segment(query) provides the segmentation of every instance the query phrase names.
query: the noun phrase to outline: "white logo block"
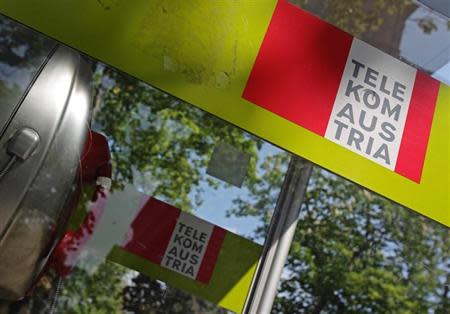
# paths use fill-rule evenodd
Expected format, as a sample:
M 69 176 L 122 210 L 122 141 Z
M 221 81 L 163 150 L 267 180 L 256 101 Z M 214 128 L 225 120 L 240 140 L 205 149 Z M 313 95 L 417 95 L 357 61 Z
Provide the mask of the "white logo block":
M 410 102 L 416 74 L 416 70 L 388 55 L 357 39 L 354 39 L 352 45 L 325 134 L 326 138 L 355 152 L 387 168 L 394 170 L 396 163 L 408 112 Z
M 210 239 L 215 226 L 194 216 L 181 212 L 162 261 L 160 265 L 191 278 L 196 279 Z

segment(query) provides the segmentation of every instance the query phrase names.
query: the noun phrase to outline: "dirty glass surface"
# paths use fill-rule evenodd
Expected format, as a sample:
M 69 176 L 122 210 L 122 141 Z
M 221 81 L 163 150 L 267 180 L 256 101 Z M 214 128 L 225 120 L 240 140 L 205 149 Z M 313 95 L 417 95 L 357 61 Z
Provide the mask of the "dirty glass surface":
M 259 244 L 264 243 L 290 157 L 288 153 L 196 108 L 100 63 L 96 63 L 94 69 L 94 100 L 92 130 L 106 136 L 112 158 L 112 188 L 107 199 L 112 200 L 100 215 L 87 213 L 92 209 L 94 191 L 92 187 L 85 186 L 69 224 L 72 230 L 79 228 L 87 218 L 90 232 L 82 233 L 81 252 L 70 261 L 62 280 L 55 269 L 50 269 L 40 277 L 30 296 L 17 303 L 0 302 L 0 313 L 227 313 L 227 311 L 199 297 L 133 270 L 105 260 L 112 247 L 123 242 L 145 195 L 151 196 Z M 309 183 L 306 201 L 302 208 L 300 220 L 274 307 L 273 313 L 444 313 L 449 307 L 450 255 L 449 230 L 325 171 L 316 168 Z M 339 16 L 348 12 L 344 1 L 313 1 L 296 2 L 310 10 L 315 8 L 332 22 L 331 17 L 334 12 Z M 384 50 L 432 73 L 443 64 L 434 65 L 435 60 L 428 65 L 406 58 L 406 51 L 413 53 L 416 48 L 394 53 L 402 45 L 400 40 L 395 44 L 389 44 Z M 225 150 L 246 160 L 232 171 L 221 169 L 221 160 L 226 165 Z M 371 15 L 371 29 L 363 28 L 353 20 L 360 34 L 382 34 L 375 15 Z M 12 38 L 12 43 L 21 42 L 23 35 Z M 356 0 L 360 16 L 364 13 Z
M 0 107 L 2 111 L 0 115 L 0 126 L 4 124 L 13 112 L 39 68 L 45 60 L 53 47 L 52 41 L 38 35 L 34 32 L 13 22 L 0 14 Z
M 432 221 L 328 172 L 316 168 L 311 177 L 299 221 L 273 309 L 273 313 L 447 313 L 450 306 L 450 229 Z M 440 1 L 427 1 L 427 7 L 416 1 L 405 0 L 401 1 L 344 1 L 288 0 L 294 4 L 335 25 L 356 37 L 405 62 L 432 75 L 446 84 L 450 84 L 450 26 L 449 17 L 430 9 L 432 4 Z
M 103 65 L 98 63 L 94 74 L 96 92 L 92 123 L 92 129 L 107 136 L 112 156 L 112 190 L 105 211 L 95 224 L 94 232 L 81 252 L 81 257 L 74 262 L 74 270 L 63 281 L 63 287 L 54 306 L 59 312 L 70 311 L 78 312 L 109 309 L 108 312 L 148 313 L 225 313 L 226 311 L 209 302 L 133 270 L 105 261 L 113 246 L 123 244 L 143 197 L 150 196 L 220 227 L 263 245 L 267 230 L 267 222 L 271 218 L 289 158 L 289 154 L 175 98 Z M 226 168 L 228 164 L 212 159 L 214 154 L 224 143 L 246 161 L 236 174 L 228 174 L 242 177 L 242 188 L 229 183 L 221 177 L 208 174 L 207 170 L 214 162 L 216 167 Z M 258 203 L 258 209 L 264 217 L 264 222 L 257 216 L 235 215 L 238 209 L 250 209 L 253 191 L 263 191 L 272 198 Z M 82 222 L 83 216 L 89 205 L 89 188 L 69 224 L 73 229 Z M 41 288 L 39 292 L 54 295 L 54 280 L 48 292 Z M 47 301 L 40 304 L 42 312 L 51 304 Z M 156 223 L 148 221 L 149 229 Z
M 418 1 L 410 0 L 389 1 L 385 0 L 359 0 L 351 1 L 329 0 L 322 1 L 316 0 L 288 0 L 293 4 L 300 7 L 313 14 L 346 31 L 354 36 L 403 61 L 434 76 L 450 86 L 450 18 L 439 11 L 433 10 L 433 3 L 437 9 L 450 3 L 446 1 L 435 0 L 423 1 L 426 5 Z
M 184 213 L 192 215 L 235 235 L 248 239 L 245 245 L 260 248 L 264 242 L 289 159 L 289 154 L 264 141 L 173 97 L 98 62 L 93 63 L 93 82 L 94 94 L 91 127 L 85 151 L 80 161 L 82 172 L 102 178 L 97 186 L 83 185 L 73 210 L 66 235 L 51 257 L 46 270 L 39 278 L 26 298 L 19 302 L 0 301 L 0 313 L 227 313 L 227 311 L 208 301 L 132 269 L 106 260 L 114 247 L 127 243 L 130 235 L 139 231 L 150 232 L 164 222 L 164 216 L 144 221 L 144 227 L 139 230 L 133 229 L 132 223 L 150 196 Z M 0 34 L 5 47 L 2 51 L 2 62 L 9 62 L 3 54 L 13 52 L 21 56 L 23 65 L 40 64 L 27 48 L 27 42 L 37 41 L 46 47 L 53 47 L 52 41 L 34 33 L 27 33 L 25 28 L 5 19 L 4 24 L 11 28 L 19 28 L 23 32 L 16 34 Z M 112 185 L 109 193 L 99 186 L 107 182 L 108 170 L 91 164 L 87 157 L 95 145 L 104 145 L 102 137 L 106 140 L 112 159 Z M 13 70 L 3 76 L 5 86 L 19 86 L 16 95 L 20 98 L 32 77 L 32 71 Z M 258 256 L 252 255 L 250 262 L 257 262 Z M 0 70 L 8 70 L 10 66 L 5 64 Z M 247 252 L 235 252 L 244 256 Z
M 337 176 L 316 168 L 313 173 L 308 186 L 305 201 L 301 208 L 299 221 L 273 309 L 273 313 L 446 313 L 450 307 L 450 229 L 391 202 Z

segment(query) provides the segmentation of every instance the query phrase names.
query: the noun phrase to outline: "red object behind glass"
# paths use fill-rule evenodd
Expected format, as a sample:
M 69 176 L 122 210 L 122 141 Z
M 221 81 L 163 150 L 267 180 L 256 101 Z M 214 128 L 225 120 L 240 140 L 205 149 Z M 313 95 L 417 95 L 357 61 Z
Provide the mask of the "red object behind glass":
M 88 138 L 81 161 L 81 186 L 95 186 L 95 191 L 88 206 L 89 210 L 82 223 L 78 229 L 74 230 L 69 229 L 58 244 L 49 260 L 49 266 L 56 271 L 59 276 L 67 276 L 77 262 L 80 254 L 85 245 L 91 237 L 104 211 L 108 194 L 111 184 L 112 167 L 111 166 L 111 157 L 107 139 L 104 135 L 93 131 L 89 131 Z M 79 200 L 79 196 L 73 207 L 75 208 Z

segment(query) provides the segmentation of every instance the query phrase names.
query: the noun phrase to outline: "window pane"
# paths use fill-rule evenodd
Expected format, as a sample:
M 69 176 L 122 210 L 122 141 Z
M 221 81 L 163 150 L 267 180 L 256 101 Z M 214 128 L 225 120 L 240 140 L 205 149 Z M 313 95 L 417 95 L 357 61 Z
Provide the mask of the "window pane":
M 449 229 L 387 200 L 343 179 L 317 168 L 310 181 L 305 202 L 301 210 L 301 215 L 272 313 L 397 313 L 401 311 L 405 313 L 444 313 L 449 309 L 450 260 L 450 233 Z
M 99 194 L 95 185 L 84 183 L 76 204 L 71 202 L 72 213 L 65 236 L 52 255 L 46 271 L 35 284 L 30 296 L 19 302 L 0 301 L 0 312 L 14 313 L 20 310 L 35 313 L 49 313 L 52 309 L 57 313 L 85 312 L 130 313 L 226 313 L 233 301 L 226 301 L 228 292 L 243 280 L 250 282 L 264 242 L 289 160 L 290 154 L 224 121 L 214 117 L 180 100 L 100 63 L 95 63 L 93 79 L 94 97 L 90 135 L 86 145 L 87 149 L 80 160 L 82 170 L 81 177 L 106 178 L 109 172 L 96 163 L 103 160 L 101 145 L 109 146 L 112 160 L 112 188 L 109 194 Z M 215 253 L 236 258 L 228 262 L 218 256 L 209 279 L 199 279 L 206 271 L 197 268 L 190 272 L 188 266 L 170 264 L 168 249 L 157 251 L 164 241 L 165 228 L 173 213 L 204 228 L 214 230 L 208 235 L 212 240 L 217 232 L 227 233 Z M 182 276 L 201 283 L 224 281 L 222 290 L 188 293 L 186 281 Z M 14 40 L 26 43 L 31 40 L 46 42 L 33 32 L 30 39 L 22 34 L 14 34 Z M 29 80 L 28 73 L 18 71 L 8 84 Z M 186 228 L 193 238 L 202 240 L 202 234 Z M 201 259 L 211 258 L 208 244 Z M 141 255 L 134 251 L 139 244 L 146 246 Z M 247 290 L 239 290 L 239 298 L 245 301 Z M 144 214 L 159 210 L 160 216 Z M 225 267 L 223 272 L 214 271 L 214 267 Z M 11 27 L 21 27 L 9 21 L 5 21 Z M 5 46 L 15 51 L 10 44 L 6 41 Z M 167 268 L 175 271 L 168 276 Z M 18 47 L 22 54 L 28 50 Z M 128 254 L 124 260 L 119 257 Z
M 0 106 L 1 110 L 0 119 L 0 125 L 3 125 L 10 117 L 14 110 L 37 71 L 42 64 L 54 45 L 54 42 L 4 17 L 0 14 Z
M 395 57 L 431 74 L 436 73 L 436 78 L 450 85 L 450 74 L 443 70 L 450 62 L 450 22 L 449 17 L 439 13 L 420 3 L 412 0 L 392 1 L 377 0 L 371 1 L 351 1 L 329 0 L 324 1 L 310 0 L 289 0 L 290 2 L 335 25 L 356 37 Z M 434 1 L 425 1 L 429 3 Z

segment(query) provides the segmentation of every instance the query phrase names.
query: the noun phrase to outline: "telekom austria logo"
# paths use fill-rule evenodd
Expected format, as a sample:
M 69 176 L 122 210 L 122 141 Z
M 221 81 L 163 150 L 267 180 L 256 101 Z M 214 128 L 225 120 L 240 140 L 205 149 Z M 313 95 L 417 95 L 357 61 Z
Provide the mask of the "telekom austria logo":
M 348 58 L 326 130 L 325 137 L 392 170 L 395 170 L 410 103 L 416 73 L 414 69 L 358 40 L 354 40 Z
M 418 183 L 420 180 L 433 118 L 439 85 L 437 81 L 371 46 L 284 1 L 280 1 L 276 9 L 244 91 L 243 98 L 334 142 L 374 162 Z

